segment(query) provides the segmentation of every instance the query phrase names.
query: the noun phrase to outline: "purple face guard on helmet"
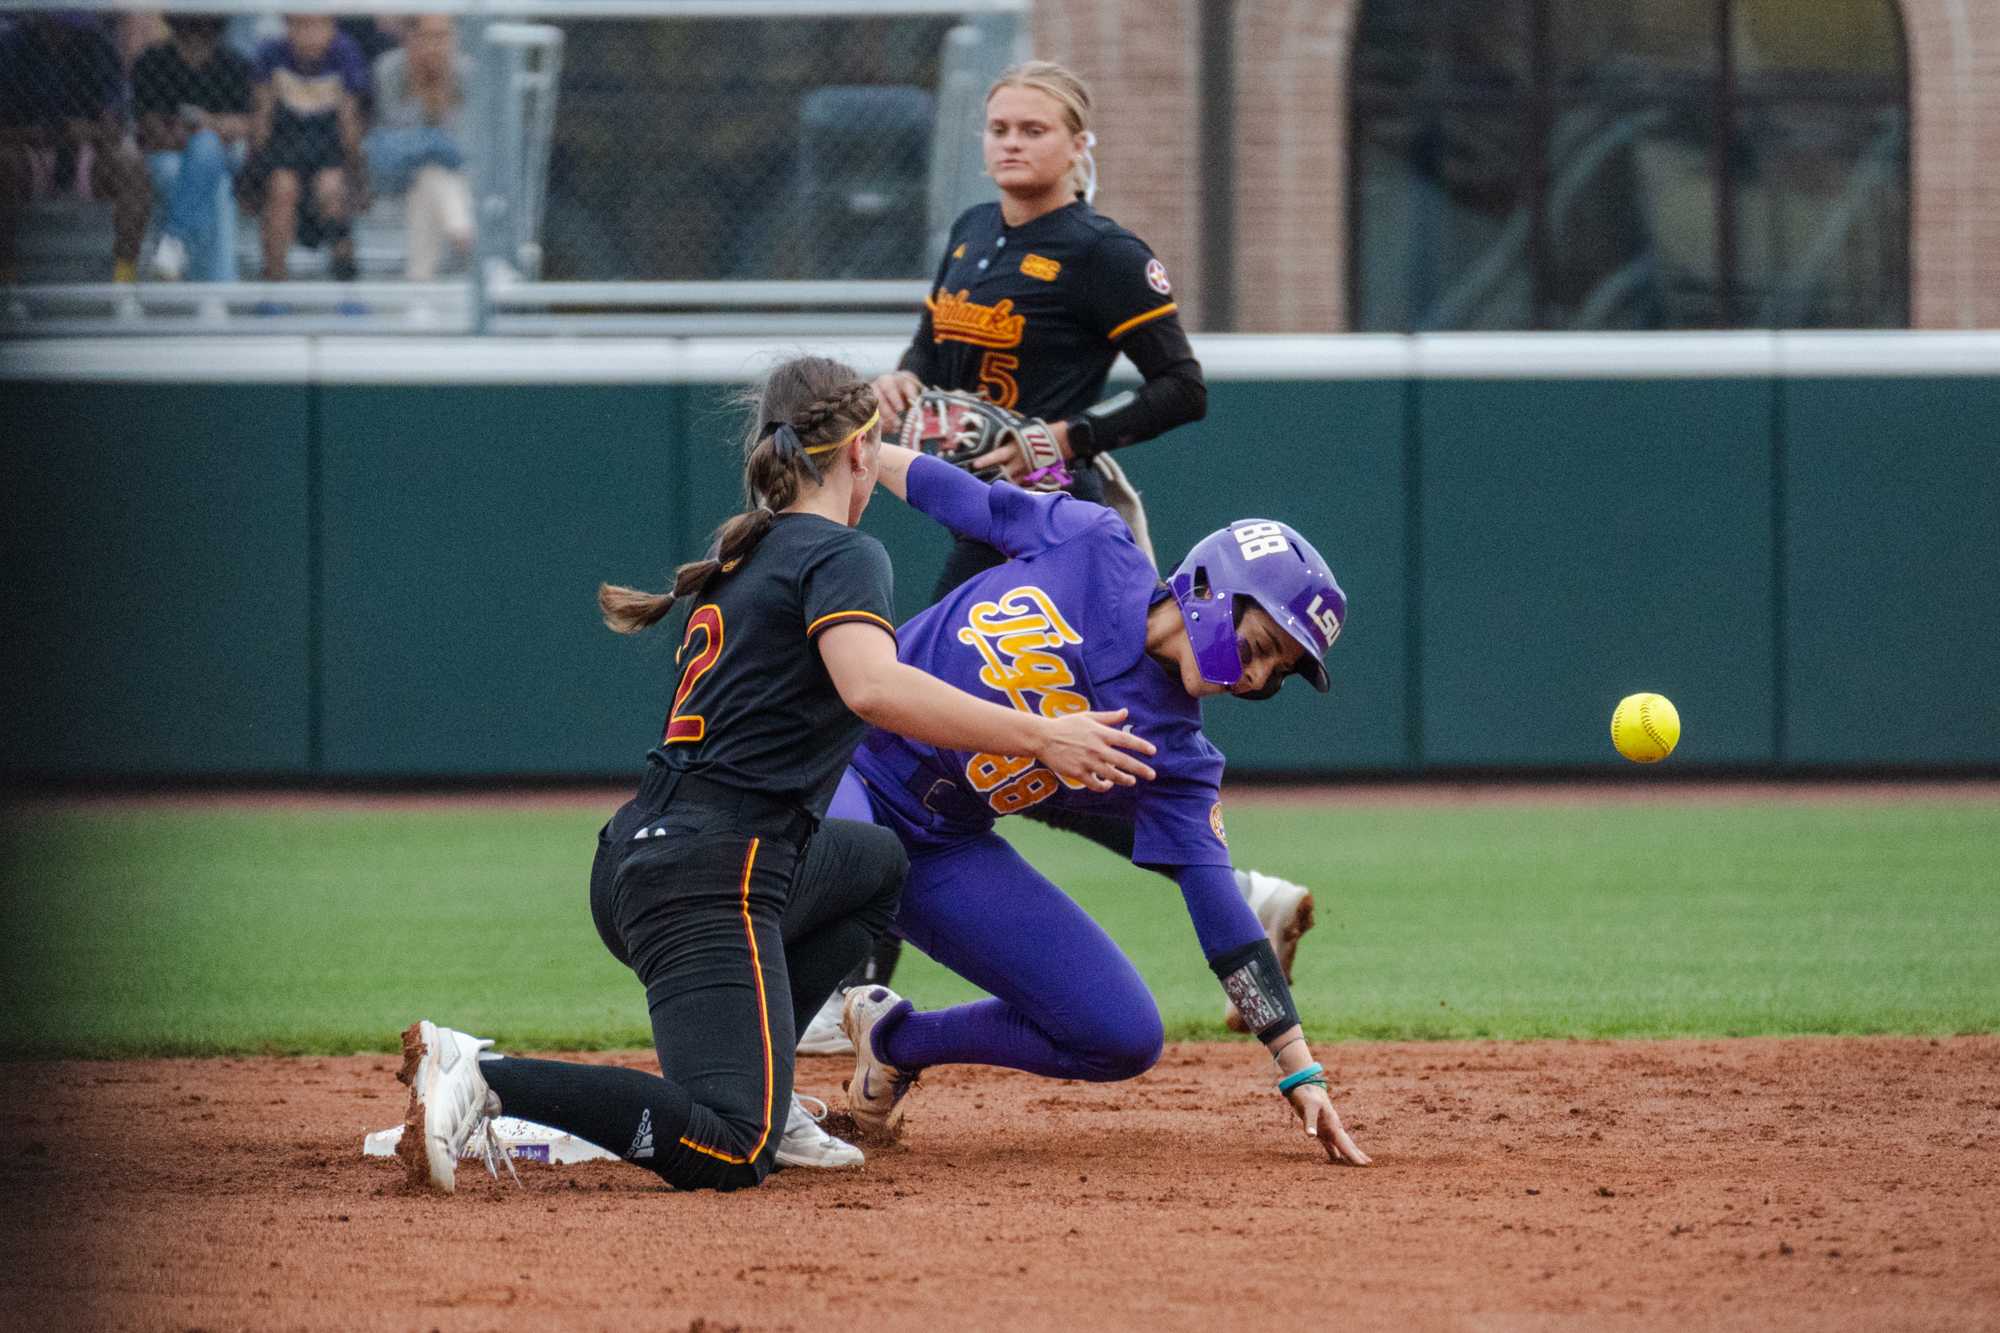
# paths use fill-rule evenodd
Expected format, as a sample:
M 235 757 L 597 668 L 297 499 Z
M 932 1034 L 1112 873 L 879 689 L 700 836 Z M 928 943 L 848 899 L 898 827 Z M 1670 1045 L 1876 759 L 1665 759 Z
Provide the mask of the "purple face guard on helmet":
M 1237 597 L 1250 598 L 1305 650 L 1294 668 L 1323 693 L 1329 688 L 1322 656 L 1338 636 L 1347 614 L 1347 600 L 1325 561 L 1309 543 L 1289 525 L 1269 520 L 1242 519 L 1208 536 L 1190 550 L 1168 583 L 1181 609 L 1202 677 L 1211 683 L 1233 688 L 1243 675 L 1243 660 L 1236 627 Z M 1256 697 L 1268 697 L 1276 689 L 1276 680 Z

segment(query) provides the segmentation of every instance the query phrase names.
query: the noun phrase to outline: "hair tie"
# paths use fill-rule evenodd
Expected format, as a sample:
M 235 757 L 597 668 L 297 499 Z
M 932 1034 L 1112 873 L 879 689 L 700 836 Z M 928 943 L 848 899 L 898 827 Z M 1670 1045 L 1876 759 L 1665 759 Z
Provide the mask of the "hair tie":
M 816 482 L 823 478 L 810 453 L 803 444 L 796 430 L 789 421 L 766 422 L 760 432 L 759 439 L 770 438 L 773 442 L 775 452 L 780 459 L 790 461 L 796 458 L 804 462 L 806 468 Z
M 1288 1093 L 1296 1087 L 1319 1080 L 1324 1072 L 1323 1066 L 1316 1061 L 1281 1079 L 1277 1086 L 1280 1093 Z M 1325 1087 L 1324 1081 L 1320 1081 L 1319 1085 Z

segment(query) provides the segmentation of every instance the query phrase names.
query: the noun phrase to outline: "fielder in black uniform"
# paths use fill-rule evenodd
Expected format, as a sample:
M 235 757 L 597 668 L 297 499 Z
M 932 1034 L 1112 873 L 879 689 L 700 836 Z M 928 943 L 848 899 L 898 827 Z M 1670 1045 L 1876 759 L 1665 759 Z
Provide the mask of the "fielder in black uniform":
M 481 1054 L 492 1043 L 422 1020 L 405 1031 L 403 1078 L 412 1094 L 399 1151 L 414 1182 L 454 1190 L 456 1159 L 494 1115 L 504 1113 L 571 1132 L 657 1173 L 677 1188 L 736 1188 L 760 1183 L 778 1160 L 821 1166 L 859 1163 L 861 1156 L 797 1111 L 791 1090 L 794 1035 L 893 916 L 908 861 L 892 833 L 824 815 L 846 763 L 868 722 L 915 737 L 961 737 L 982 749 L 1038 756 L 1095 790 L 1153 775 L 1125 750 L 1152 751 L 1150 744 L 1113 729 L 1123 711 L 1047 719 L 976 699 L 896 661 L 889 559 L 877 540 L 853 530 L 883 468 L 907 466 L 906 451 L 882 447 L 875 393 L 839 363 L 805 356 L 778 366 L 763 390 L 745 481 L 758 506 L 725 524 L 710 557 L 681 567 L 667 595 L 604 586 L 599 603 L 612 629 L 637 633 L 687 601 L 676 691 L 638 792 L 601 831 L 590 883 L 591 914 L 605 946 L 645 984 L 661 1073 Z
M 1091 463 L 1110 452 L 1204 417 L 1207 397 L 1202 371 L 1181 325 L 1167 269 L 1141 239 L 1093 209 L 1087 197 L 1094 191 L 1088 91 L 1074 73 L 1048 62 L 1031 62 L 1005 72 L 989 92 L 983 144 L 987 170 L 1001 188 L 1002 200 L 969 209 L 955 222 L 914 339 L 895 371 L 874 383 L 886 413 L 896 418 L 926 386 L 972 391 L 1027 417 L 1045 421 L 1075 480 L 1067 489 L 1084 500 L 1105 501 L 1104 477 Z M 959 539 L 940 578 L 933 600 L 1005 557 L 986 545 Z M 1123 352 L 1145 380 L 1140 389 L 1103 400 L 1109 371 Z M 1020 483 L 1027 461 L 1004 451 L 983 461 Z

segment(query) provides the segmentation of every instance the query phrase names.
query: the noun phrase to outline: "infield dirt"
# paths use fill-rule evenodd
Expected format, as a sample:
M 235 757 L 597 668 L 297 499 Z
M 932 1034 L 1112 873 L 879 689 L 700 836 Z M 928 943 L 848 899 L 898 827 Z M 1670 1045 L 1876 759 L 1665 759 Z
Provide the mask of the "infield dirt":
M 1394 1044 L 1324 1047 L 1342 1114 L 1377 1166 L 1331 1167 L 1268 1090 L 1265 1059 L 1249 1044 L 1176 1045 L 1139 1081 L 1089 1086 L 984 1069 L 936 1069 L 914 1096 L 906 1139 L 853 1172 L 784 1171 L 755 1192 L 679 1195 L 624 1164 L 523 1168 L 520 1188 L 466 1166 L 456 1198 L 410 1193 L 394 1160 L 361 1157 L 362 1134 L 397 1123 L 405 1105 L 392 1057 L 37 1064 L 7 1067 L 0 1312 L 8 1327 L 468 1329 L 1208 1328 L 1212 1327 L 2000 1329 L 2000 1037 L 1629 1042 Z M 837 1101 L 842 1062 L 807 1059 L 799 1086 Z M 647 1066 L 650 1054 L 588 1057 Z

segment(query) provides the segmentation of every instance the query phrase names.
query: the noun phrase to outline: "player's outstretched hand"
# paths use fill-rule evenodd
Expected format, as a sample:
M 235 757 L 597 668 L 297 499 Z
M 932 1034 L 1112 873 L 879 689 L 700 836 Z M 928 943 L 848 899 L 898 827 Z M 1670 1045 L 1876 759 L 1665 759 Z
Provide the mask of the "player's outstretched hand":
M 1136 756 L 1156 754 L 1155 745 L 1117 726 L 1127 717 L 1126 709 L 1104 712 L 1079 712 L 1046 720 L 1036 758 L 1062 778 L 1083 784 L 1093 791 L 1108 791 L 1115 785 L 1130 785 L 1155 778 L 1155 771 Z
M 878 377 L 871 382 L 871 387 L 875 392 L 882 415 L 884 435 L 892 435 L 899 429 L 901 416 L 922 393 L 924 387 L 913 373 L 897 369 Z
M 1371 1159 L 1359 1149 L 1345 1129 L 1326 1090 L 1313 1082 L 1293 1089 L 1287 1096 L 1305 1127 L 1308 1136 L 1318 1139 L 1329 1160 L 1335 1163 L 1362 1166 L 1369 1165 Z

